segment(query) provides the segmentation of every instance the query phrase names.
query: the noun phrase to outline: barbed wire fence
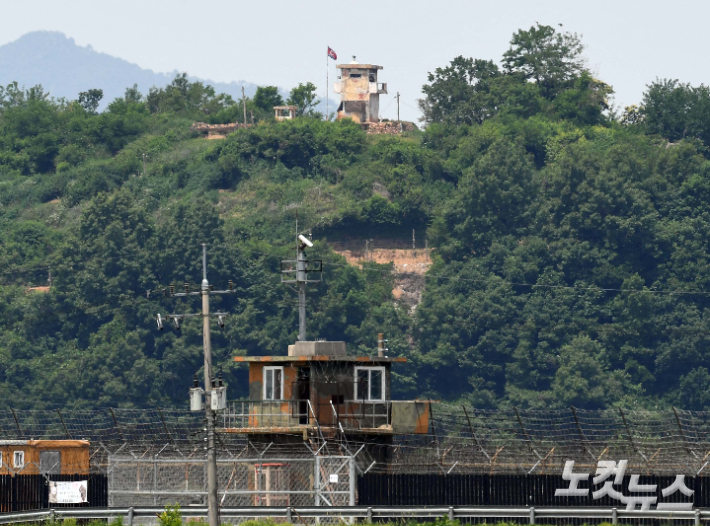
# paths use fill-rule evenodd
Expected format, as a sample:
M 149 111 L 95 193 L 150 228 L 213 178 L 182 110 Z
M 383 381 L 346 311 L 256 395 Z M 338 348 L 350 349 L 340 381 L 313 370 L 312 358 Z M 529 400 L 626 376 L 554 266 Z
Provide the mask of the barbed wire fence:
M 595 465 L 599 459 L 617 460 L 622 458 L 639 471 L 659 474 L 684 473 L 691 475 L 710 475 L 710 412 L 673 409 L 660 411 L 586 410 L 572 408 L 552 411 L 488 410 L 432 402 L 429 432 L 423 435 L 393 435 L 391 442 L 363 435 L 336 435 L 328 439 L 330 455 L 348 455 L 364 446 L 370 454 L 358 468 L 383 473 L 466 473 L 511 474 L 559 472 L 568 458 L 583 464 Z M 59 411 L 0 409 L 0 436 L 3 440 L 58 439 L 82 439 L 90 442 L 92 471 L 106 474 L 110 457 L 200 458 L 204 453 L 204 416 L 186 410 L 164 409 L 108 409 Z M 260 451 L 269 446 L 264 458 L 302 458 L 313 454 L 301 443 L 272 445 L 248 434 L 219 433 L 218 447 L 220 458 L 256 457 L 244 452 L 249 450 Z M 380 460 L 370 467 L 372 457 Z
M 684 474 L 695 479 L 695 488 L 704 488 L 703 478 L 710 475 L 710 413 L 679 410 L 648 411 L 613 409 L 594 411 L 571 408 L 563 410 L 533 411 L 512 409 L 484 410 L 467 406 L 431 402 L 428 434 L 368 435 L 329 433 L 292 434 L 244 433 L 222 426 L 217 438 L 218 492 L 221 506 L 346 506 L 361 503 L 360 498 L 384 498 L 377 493 L 394 481 L 410 484 L 409 492 L 426 491 L 423 480 L 431 482 L 431 475 L 440 476 L 441 484 L 460 474 L 449 485 L 483 475 L 478 482 L 488 480 L 497 493 L 512 484 L 539 497 L 533 490 L 539 481 L 556 488 L 567 460 L 575 460 L 575 471 L 593 473 L 599 461 L 628 461 L 627 473 L 652 476 L 657 482 Z M 110 506 L 205 506 L 207 497 L 206 484 L 207 459 L 203 415 L 185 410 L 165 409 L 106 409 L 88 410 L 0 410 L 0 445 L 37 440 L 86 440 L 90 458 L 88 478 L 102 484 Z M 223 426 L 231 421 L 227 415 L 218 418 Z M 62 465 L 78 477 L 82 475 L 70 466 Z

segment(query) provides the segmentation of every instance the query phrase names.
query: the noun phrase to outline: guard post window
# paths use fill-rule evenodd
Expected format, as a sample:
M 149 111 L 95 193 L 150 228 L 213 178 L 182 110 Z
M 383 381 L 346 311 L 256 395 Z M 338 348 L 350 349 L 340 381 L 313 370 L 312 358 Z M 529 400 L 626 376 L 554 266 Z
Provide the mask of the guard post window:
M 263 400 L 283 400 L 283 367 L 264 367 L 263 386 L 263 393 L 264 391 Z
M 13 457 L 13 467 L 15 468 L 19 468 L 24 467 L 25 463 L 25 458 L 24 451 L 14 451 Z
M 385 393 L 385 380 L 384 367 L 355 367 L 355 392 L 357 400 L 368 401 L 383 401 Z

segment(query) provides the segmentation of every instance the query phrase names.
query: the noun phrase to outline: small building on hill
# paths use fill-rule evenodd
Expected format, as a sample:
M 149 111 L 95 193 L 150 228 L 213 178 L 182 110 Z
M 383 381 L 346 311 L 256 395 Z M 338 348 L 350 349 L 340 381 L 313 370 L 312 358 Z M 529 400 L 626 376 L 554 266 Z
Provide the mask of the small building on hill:
M 384 68 L 378 65 L 370 64 L 359 64 L 353 56 L 353 61 L 348 64 L 340 64 L 336 66 L 341 72 L 339 81 L 335 82 L 334 87 L 335 93 L 340 94 L 340 104 L 337 111 L 337 119 L 348 118 L 360 123 L 379 123 L 379 96 L 387 93 L 387 83 L 378 83 L 378 71 Z
M 288 105 L 286 106 L 274 106 L 273 108 L 275 112 L 275 120 L 279 122 L 286 120 L 291 120 L 295 119 L 298 107 L 294 105 Z

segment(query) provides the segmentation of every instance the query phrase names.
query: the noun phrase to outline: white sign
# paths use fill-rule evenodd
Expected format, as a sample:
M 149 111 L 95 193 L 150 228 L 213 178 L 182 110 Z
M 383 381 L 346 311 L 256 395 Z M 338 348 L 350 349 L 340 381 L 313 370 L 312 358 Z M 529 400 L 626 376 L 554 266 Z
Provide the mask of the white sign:
M 565 462 L 562 478 L 569 483 L 567 488 L 557 488 L 554 496 L 579 497 L 585 497 L 592 491 L 593 500 L 597 500 L 607 496 L 626 505 L 626 511 L 634 511 L 639 504 L 642 510 L 649 510 L 652 505 L 656 505 L 656 509 L 670 511 L 692 510 L 693 501 L 679 502 L 658 502 L 657 484 L 639 484 L 640 475 L 631 475 L 626 489 L 631 493 L 644 493 L 648 495 L 625 495 L 623 491 L 624 478 L 628 462 L 627 460 L 616 461 L 598 461 L 595 475 L 592 480 L 592 486 L 603 485 L 598 489 L 594 490 L 590 487 L 582 488 L 578 486 L 581 482 L 588 482 L 591 473 L 574 473 L 574 461 L 570 460 Z M 685 485 L 684 475 L 676 475 L 674 482 L 669 486 L 661 490 L 661 496 L 665 499 L 678 491 L 686 497 L 691 497 L 695 492 Z M 614 486 L 620 486 L 618 491 Z
M 329 482 L 332 483 L 338 483 L 339 479 L 339 478 L 338 474 L 330 474 L 329 477 Z
M 81 481 L 49 481 L 49 503 L 70 504 L 87 503 L 87 496 L 88 480 Z

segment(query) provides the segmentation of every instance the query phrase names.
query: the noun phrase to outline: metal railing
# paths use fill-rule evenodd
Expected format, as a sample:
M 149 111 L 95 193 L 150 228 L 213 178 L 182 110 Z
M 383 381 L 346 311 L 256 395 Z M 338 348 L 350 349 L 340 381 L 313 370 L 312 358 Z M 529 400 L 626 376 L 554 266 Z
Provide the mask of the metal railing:
M 344 429 L 375 429 L 391 425 L 391 401 L 376 401 L 348 400 L 342 404 L 335 406 L 338 419 Z
M 273 427 L 291 427 L 311 424 L 312 411 L 307 400 L 270 400 L 260 401 L 239 400 L 227 402 L 227 408 L 220 416 L 224 428 L 250 428 Z
M 446 518 L 450 520 L 475 518 L 488 519 L 521 519 L 531 524 L 548 519 L 574 519 L 604 521 L 617 525 L 619 520 L 640 520 L 693 521 L 695 526 L 699 526 L 701 522 L 710 520 L 710 510 L 698 509 L 685 511 L 637 510 L 630 511 L 623 508 L 507 507 L 434 506 L 428 507 L 413 507 L 399 506 L 393 507 L 371 506 L 297 507 L 288 506 L 284 507 L 220 507 L 220 519 L 284 518 L 292 524 L 294 518 L 309 518 L 348 517 L 370 521 L 374 519 Z M 110 519 L 123 516 L 127 525 L 132 526 L 134 519 L 153 518 L 165 510 L 160 507 L 118 507 L 114 508 L 64 508 L 0 514 L 0 524 L 54 520 L 65 518 L 86 519 Z M 206 517 L 208 508 L 202 506 L 190 506 L 179 510 L 183 517 L 189 518 Z
M 391 401 L 377 401 L 347 400 L 335 405 L 331 402 L 319 406 L 316 416 L 308 400 L 277 400 L 259 401 L 240 400 L 227 402 L 227 410 L 221 414 L 222 427 L 229 428 L 292 427 L 302 425 L 316 425 L 316 419 L 321 427 L 333 426 L 348 429 L 376 429 L 391 425 Z

